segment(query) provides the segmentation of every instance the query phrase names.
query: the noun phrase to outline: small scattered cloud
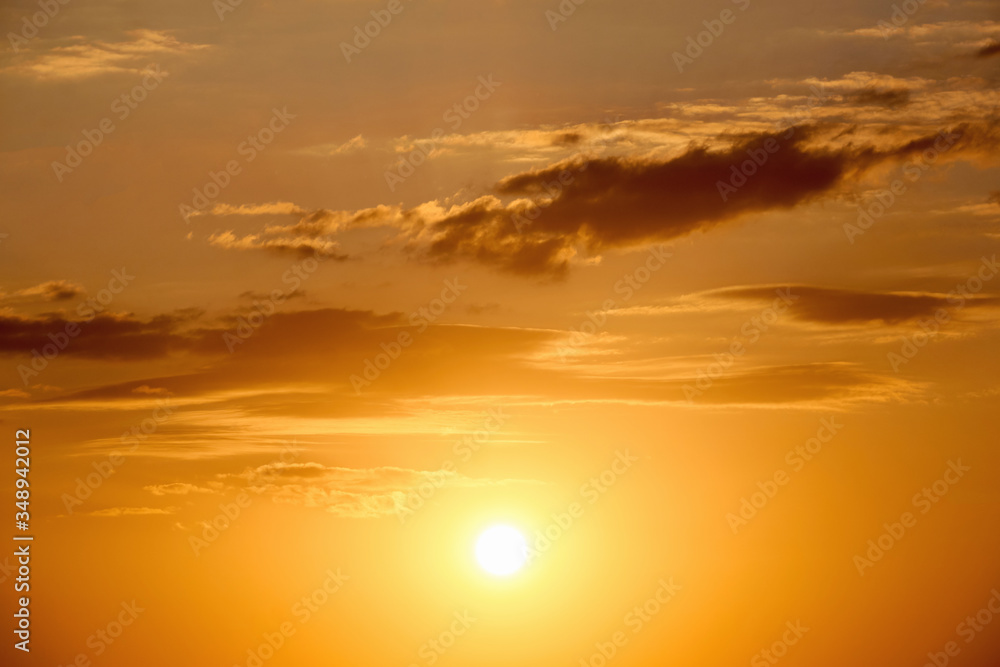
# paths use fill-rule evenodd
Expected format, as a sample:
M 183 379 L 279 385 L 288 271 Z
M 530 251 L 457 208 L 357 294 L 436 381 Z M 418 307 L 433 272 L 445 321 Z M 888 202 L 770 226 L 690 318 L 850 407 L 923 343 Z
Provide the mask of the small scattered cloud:
M 691 403 L 701 406 L 736 405 L 751 406 L 780 405 L 784 407 L 825 405 L 829 407 L 844 406 L 855 403 L 896 402 L 910 400 L 923 390 L 921 385 L 897 378 L 865 371 L 854 364 L 840 363 L 813 363 L 766 367 L 726 375 L 714 381 L 710 388 L 694 391 L 698 386 L 698 378 L 693 377 L 672 382 L 678 394 L 687 393 Z
M 71 300 L 85 293 L 85 289 L 79 284 L 66 280 L 49 281 L 5 295 L 0 295 L 0 302 L 31 301 L 40 301 L 54 302 Z
M 847 103 L 863 106 L 879 106 L 896 109 L 908 105 L 911 99 L 910 89 L 905 88 L 879 88 L 871 86 L 844 94 L 843 98 Z
M 994 37 L 1000 33 L 1000 23 L 993 21 L 971 21 L 961 20 L 930 23 L 911 23 L 903 26 L 879 25 L 847 31 L 846 35 L 859 37 L 884 39 L 889 38 L 901 38 L 920 42 L 925 45 L 935 43 L 954 44 Z
M 199 494 L 214 494 L 219 492 L 211 488 L 201 487 L 187 483 L 178 482 L 166 484 L 145 486 L 143 489 L 157 496 Z
M 161 387 L 151 387 L 147 385 L 142 385 L 133 389 L 133 393 L 145 395 L 160 396 L 166 396 L 171 393 L 166 389 Z
M 8 389 L 4 390 L 0 390 L 0 397 L 7 398 L 29 398 L 30 394 L 28 392 L 18 389 Z
M 487 303 L 475 303 L 465 306 L 465 311 L 470 314 L 478 316 L 488 312 L 492 312 L 500 309 L 500 304 L 493 302 Z
M 265 301 L 272 300 L 272 294 L 250 290 L 238 294 L 239 299 L 246 301 Z M 283 301 L 287 301 L 306 298 L 306 290 L 296 289 L 283 295 Z
M 207 45 L 182 42 L 166 31 L 139 29 L 125 32 L 129 39 L 117 42 L 87 41 L 80 37 L 71 37 L 72 43 L 66 45 L 42 47 L 45 42 L 34 41 L 32 46 L 16 57 L 14 63 L 2 71 L 43 80 L 81 79 L 109 73 L 141 73 L 146 72 L 151 58 L 189 55 L 211 47 Z
M 88 320 L 72 320 L 58 314 L 35 317 L 0 313 L 0 354 L 31 354 L 33 350 L 53 344 L 50 334 L 60 334 L 68 340 L 61 353 L 87 358 L 108 360 L 143 359 L 165 356 L 173 352 L 209 352 L 225 350 L 217 333 L 194 327 L 194 321 L 200 316 L 200 312 L 187 310 L 154 316 L 146 321 L 130 315 L 102 313 Z
M 980 58 L 988 58 L 1000 54 L 1000 41 L 991 41 L 991 42 L 983 46 L 976 52 L 976 56 Z
M 173 507 L 165 508 L 135 507 L 114 507 L 95 511 L 88 513 L 88 516 L 117 518 L 129 516 L 141 516 L 170 515 L 175 513 L 177 509 Z
M 453 471 L 442 470 L 428 471 L 394 467 L 354 468 L 328 466 L 315 462 L 273 462 L 236 473 L 219 474 L 214 483 L 224 492 L 246 491 L 271 498 L 274 502 L 320 509 L 340 517 L 351 518 L 375 518 L 397 514 L 406 504 L 407 496 L 422 487 L 438 488 L 451 487 L 467 488 L 513 484 L 538 484 L 532 480 L 506 479 L 501 480 L 468 478 Z M 186 495 L 192 493 L 216 493 L 216 490 L 184 483 L 144 487 L 155 495 Z
M 344 261 L 348 259 L 348 255 L 337 252 L 339 245 L 336 241 L 314 238 L 297 237 L 276 235 L 267 233 L 238 236 L 231 230 L 212 234 L 208 240 L 211 245 L 228 250 L 262 250 L 280 253 L 290 253 L 305 257 L 316 255 L 337 261 Z
M 324 144 L 303 149 L 297 152 L 306 155 L 321 156 L 326 157 L 338 155 L 347 155 L 352 154 L 364 149 L 368 146 L 368 141 L 360 134 L 345 142 L 338 144 Z
M 347 154 L 355 152 L 364 148 L 367 146 L 367 140 L 360 134 L 332 150 L 332 154 Z
M 189 214 L 192 217 L 209 215 L 216 216 L 247 216 L 270 215 L 292 215 L 305 216 L 308 211 L 291 202 L 279 202 L 256 204 L 231 205 L 220 203 L 216 204 L 207 211 L 195 211 Z
M 792 317 L 822 324 L 897 324 L 933 316 L 940 309 L 950 309 L 954 307 L 946 294 L 882 292 L 797 285 L 787 286 L 788 292 L 797 297 L 789 311 Z M 762 302 L 773 301 L 775 294 L 775 286 L 756 286 L 723 289 L 708 293 L 712 298 L 750 300 Z M 963 303 L 964 307 L 996 306 L 1000 299 L 987 296 L 968 297 Z

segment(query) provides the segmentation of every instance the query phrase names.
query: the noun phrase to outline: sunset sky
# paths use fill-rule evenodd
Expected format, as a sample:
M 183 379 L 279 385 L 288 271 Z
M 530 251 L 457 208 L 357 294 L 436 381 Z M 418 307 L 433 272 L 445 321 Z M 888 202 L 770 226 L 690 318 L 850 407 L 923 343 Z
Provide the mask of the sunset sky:
M 14 497 L 15 430 L 31 429 L 31 653 L 13 649 L 15 556 L 0 555 L 6 664 L 52 666 L 430 667 L 736 665 L 991 667 L 1000 653 L 1000 457 L 996 427 L 1000 399 L 1000 4 L 986 0 L 801 2 L 634 0 L 173 0 L 4 2 L 0 62 L 0 419 L 9 447 L 2 494 Z M 527 563 L 507 577 L 485 571 L 475 555 L 478 536 L 494 525 L 511 526 L 528 541 Z

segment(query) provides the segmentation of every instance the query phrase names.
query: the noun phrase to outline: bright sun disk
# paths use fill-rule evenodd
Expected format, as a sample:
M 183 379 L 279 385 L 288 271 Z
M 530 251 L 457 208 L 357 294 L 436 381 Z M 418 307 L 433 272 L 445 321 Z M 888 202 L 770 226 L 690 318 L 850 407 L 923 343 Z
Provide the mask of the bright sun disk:
M 522 534 L 512 527 L 504 525 L 499 525 L 488 528 L 480 536 L 476 545 L 476 557 L 481 567 L 488 572 L 495 575 L 504 576 L 512 574 L 522 568 L 527 559 L 527 547 L 525 539 Z

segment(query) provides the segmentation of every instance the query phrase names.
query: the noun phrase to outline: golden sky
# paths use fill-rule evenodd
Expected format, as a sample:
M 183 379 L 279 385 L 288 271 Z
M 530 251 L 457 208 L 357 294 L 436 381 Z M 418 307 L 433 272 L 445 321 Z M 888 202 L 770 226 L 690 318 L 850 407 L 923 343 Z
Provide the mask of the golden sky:
M 0 11 L 5 44 L 0 59 L 0 188 L 0 419 L 11 447 L 3 494 L 15 496 L 15 431 L 31 429 L 31 653 L 13 648 L 16 556 L 0 556 L 8 663 L 54 666 L 448 666 L 867 665 L 985 667 L 1000 654 L 1000 454 L 997 450 L 1000 199 L 1000 7 L 989 0 L 819 3 L 556 0 L 297 0 L 41 1 L 6 2 Z M 494 525 L 512 526 L 527 540 L 527 562 L 510 576 L 491 575 L 477 562 L 476 539 Z

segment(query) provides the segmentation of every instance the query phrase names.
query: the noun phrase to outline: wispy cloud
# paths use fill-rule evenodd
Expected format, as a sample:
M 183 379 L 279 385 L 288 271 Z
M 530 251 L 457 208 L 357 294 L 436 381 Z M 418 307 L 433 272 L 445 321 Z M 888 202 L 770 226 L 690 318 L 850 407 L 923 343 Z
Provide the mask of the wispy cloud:
M 89 512 L 88 516 L 117 518 L 133 516 L 143 516 L 170 515 L 175 513 L 178 509 L 173 507 L 163 508 L 139 507 L 113 507 Z
M 351 518 L 375 518 L 397 514 L 404 505 L 407 496 L 423 486 L 434 488 L 455 487 L 471 488 L 515 484 L 537 484 L 537 481 L 521 479 L 479 479 L 466 477 L 453 471 L 441 470 L 415 470 L 396 467 L 350 468 L 327 466 L 316 462 L 288 463 L 275 462 L 247 469 L 240 473 L 220 474 L 215 478 L 227 492 L 245 491 L 271 498 L 274 502 L 320 509 L 340 517 Z M 211 493 L 211 490 L 184 483 L 145 488 L 156 495 L 164 495 L 164 487 L 175 488 L 177 493 Z
M 167 56 L 185 56 L 210 48 L 209 45 L 182 42 L 166 31 L 140 29 L 126 32 L 129 39 L 117 42 L 109 42 L 98 40 L 88 41 L 78 37 L 72 38 L 71 44 L 54 46 L 47 42 L 35 42 L 2 71 L 43 80 L 80 79 L 111 73 L 141 73 L 150 65 L 151 59 Z
M 37 300 L 48 301 L 65 301 L 70 300 L 85 293 L 85 289 L 77 283 L 67 280 L 52 280 L 7 294 L 0 293 L 0 302 L 27 301 Z

